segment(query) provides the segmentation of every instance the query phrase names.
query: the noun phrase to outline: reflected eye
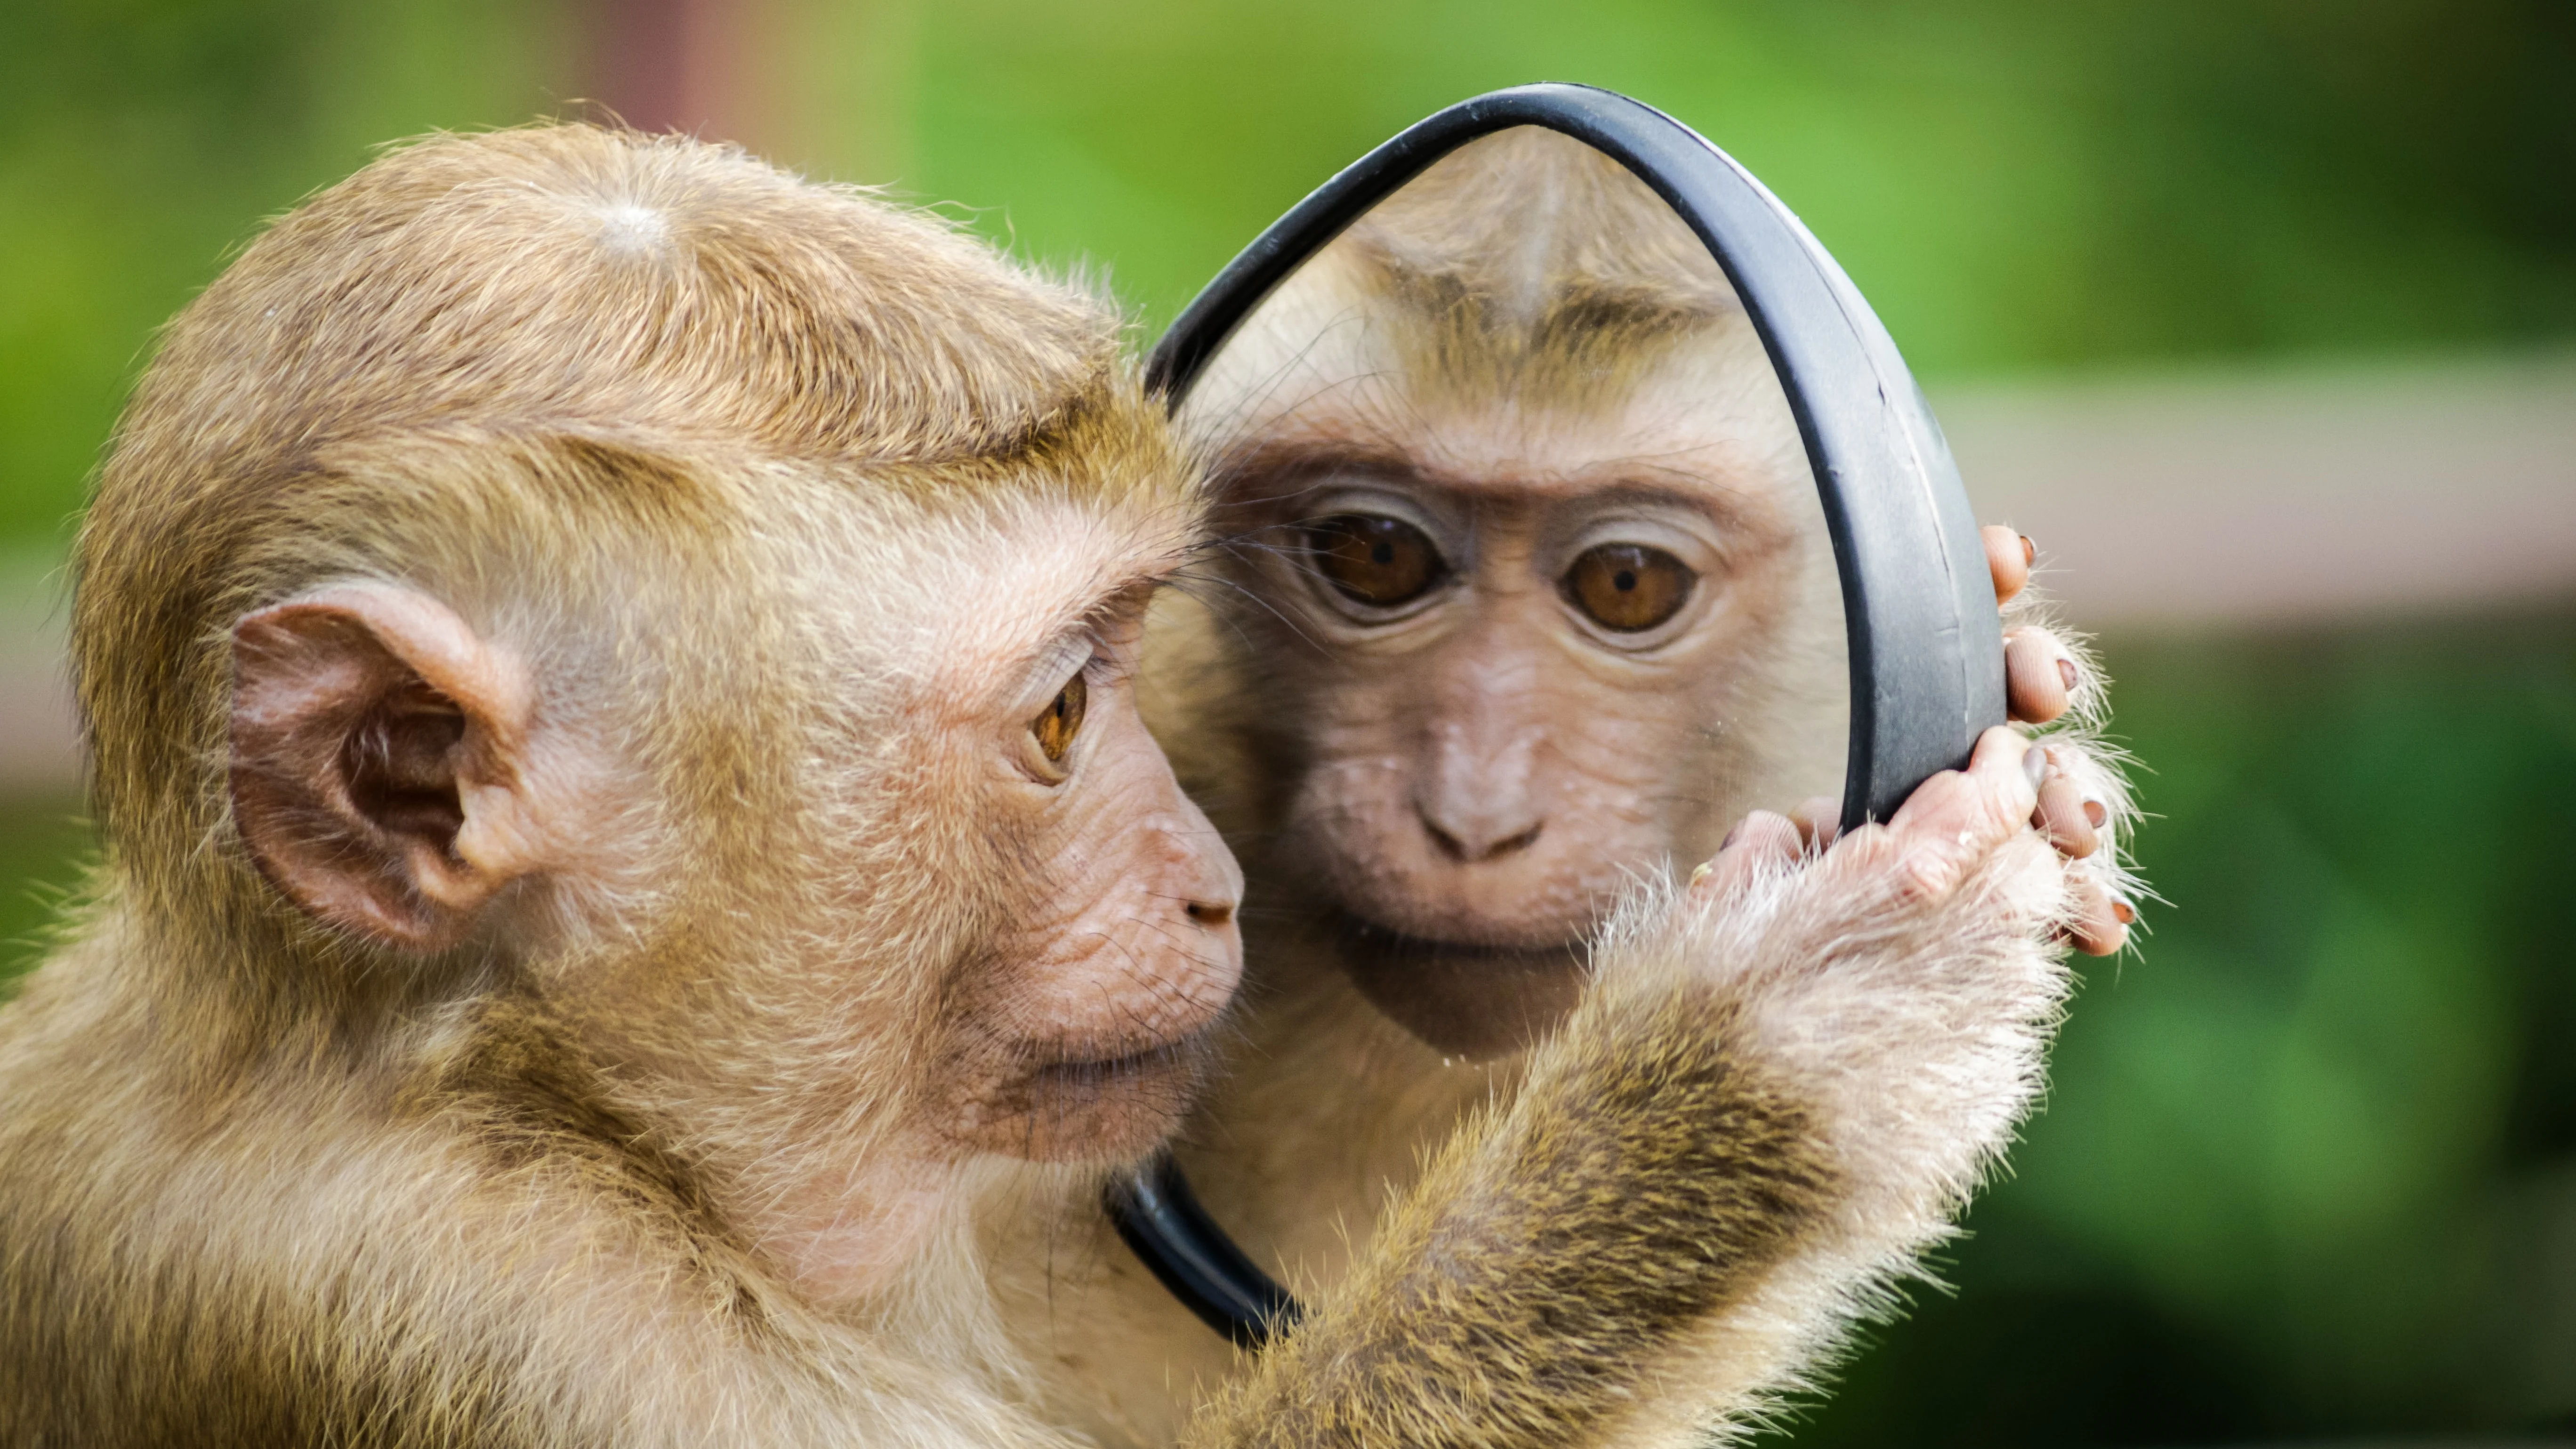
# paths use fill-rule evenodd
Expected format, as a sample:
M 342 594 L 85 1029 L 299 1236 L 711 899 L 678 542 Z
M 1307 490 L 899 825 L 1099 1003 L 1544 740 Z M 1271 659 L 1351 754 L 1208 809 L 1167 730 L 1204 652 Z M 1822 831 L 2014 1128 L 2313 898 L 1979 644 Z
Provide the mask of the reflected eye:
M 1672 618 L 1687 600 L 1698 575 L 1681 561 L 1662 550 L 1635 544 L 1605 543 L 1587 550 L 1576 559 L 1560 583 L 1565 597 L 1601 626 L 1619 632 L 1639 632 L 1653 628 Z
M 1083 675 L 1075 673 L 1047 708 L 1031 722 L 1030 729 L 1046 759 L 1052 763 L 1060 763 L 1068 752 L 1082 724 L 1087 700 L 1087 688 Z
M 1367 514 L 1342 514 L 1319 519 L 1305 526 L 1317 570 L 1344 596 L 1374 607 L 1393 607 L 1420 597 L 1446 575 L 1447 567 L 1434 543 L 1419 529 L 1398 519 Z

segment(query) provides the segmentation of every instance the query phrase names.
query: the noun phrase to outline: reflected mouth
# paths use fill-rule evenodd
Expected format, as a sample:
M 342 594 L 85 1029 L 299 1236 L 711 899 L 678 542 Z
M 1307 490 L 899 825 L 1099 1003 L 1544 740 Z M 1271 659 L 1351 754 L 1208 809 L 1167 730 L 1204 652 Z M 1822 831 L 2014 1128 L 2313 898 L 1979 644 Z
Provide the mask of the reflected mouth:
M 1455 942 L 1410 935 L 1337 909 L 1331 922 L 1335 940 L 1346 962 L 1391 971 L 1454 973 L 1480 972 L 1500 976 L 1537 971 L 1552 973 L 1583 966 L 1584 952 L 1581 940 L 1534 947 L 1501 946 Z
M 1339 910 L 1331 923 L 1339 958 L 1352 983 L 1372 1005 L 1423 1042 L 1443 1052 L 1481 1059 L 1520 1049 L 1545 1035 L 1578 1001 L 1586 976 L 1586 953 L 1581 941 L 1538 947 L 1513 947 L 1449 942 L 1411 936 Z

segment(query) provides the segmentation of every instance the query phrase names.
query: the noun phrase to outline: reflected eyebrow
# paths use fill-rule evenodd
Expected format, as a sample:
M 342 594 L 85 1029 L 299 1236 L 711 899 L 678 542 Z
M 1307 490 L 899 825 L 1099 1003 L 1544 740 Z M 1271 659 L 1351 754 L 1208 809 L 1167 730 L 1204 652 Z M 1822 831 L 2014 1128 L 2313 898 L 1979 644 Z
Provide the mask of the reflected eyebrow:
M 1260 442 L 1246 446 L 1223 459 L 1213 482 L 1228 506 L 1267 503 L 1310 490 L 1327 474 L 1358 473 L 1401 487 L 1454 488 L 1402 450 L 1385 444 L 1344 440 L 1304 439 Z M 1266 487 L 1275 491 L 1245 497 L 1245 488 Z M 1302 488 L 1279 487 L 1298 478 L 1308 480 Z
M 1728 504 L 1728 490 L 1712 481 L 1706 486 L 1694 488 L 1638 480 L 1624 473 L 1604 480 L 1578 477 L 1559 485 L 1537 485 L 1543 489 L 1594 502 L 1645 507 L 1663 507 L 1704 514 L 1714 509 L 1722 514 L 1736 511 Z
M 1498 486 L 1491 479 L 1466 476 L 1431 467 L 1403 450 L 1383 442 L 1309 438 L 1250 444 L 1222 463 L 1216 479 L 1227 509 L 1282 502 L 1315 489 L 1338 474 L 1360 474 L 1402 490 L 1416 490 L 1472 503 Z M 1583 501 L 1644 508 L 1661 507 L 1714 518 L 1734 526 L 1765 511 L 1742 490 L 1714 477 L 1701 477 L 1692 485 L 1657 481 L 1650 475 L 1641 478 L 1634 459 L 1611 459 L 1569 476 L 1546 481 L 1518 480 L 1509 485 L 1514 491 L 1558 501 Z

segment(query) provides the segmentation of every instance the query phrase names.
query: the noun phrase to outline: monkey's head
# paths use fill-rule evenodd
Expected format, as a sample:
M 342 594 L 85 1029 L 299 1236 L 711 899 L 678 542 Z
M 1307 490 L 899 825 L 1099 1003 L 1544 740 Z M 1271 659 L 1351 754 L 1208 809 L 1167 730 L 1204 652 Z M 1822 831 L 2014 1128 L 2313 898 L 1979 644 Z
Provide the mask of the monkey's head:
M 1383 1010 L 1441 1050 L 1486 1055 L 1526 1041 L 1576 998 L 1581 944 L 1614 894 L 1637 873 L 1704 858 L 1748 806 L 1784 807 L 1839 786 L 1845 707 L 1838 584 L 1815 490 L 1783 391 L 1727 278 L 1683 221 L 1614 160 L 1553 132 L 1523 127 L 1463 147 L 1378 206 L 1267 299 L 1212 361 L 1184 411 L 1221 457 L 1218 530 L 1236 543 L 1229 628 L 1263 702 L 1242 720 L 1267 793 L 1250 803 L 1242 839 L 1267 852 L 1256 877 L 1301 876 L 1357 985 Z
M 209 1057 L 364 1058 L 480 1021 L 500 1001 L 563 1041 L 615 1112 L 709 1172 L 721 1201 L 828 1258 L 868 1251 L 830 1238 L 978 1154 L 1107 1162 L 1142 1153 L 1176 1121 L 1239 972 L 1236 868 L 1143 729 L 1129 687 L 1143 609 L 1198 529 L 1193 473 L 1119 357 L 1115 318 L 1089 295 L 1034 279 L 937 223 L 689 141 L 559 127 L 435 141 L 392 154 L 278 222 L 172 326 L 124 424 L 81 535 L 75 650 L 114 891 L 150 928 L 194 945 L 162 992 Z

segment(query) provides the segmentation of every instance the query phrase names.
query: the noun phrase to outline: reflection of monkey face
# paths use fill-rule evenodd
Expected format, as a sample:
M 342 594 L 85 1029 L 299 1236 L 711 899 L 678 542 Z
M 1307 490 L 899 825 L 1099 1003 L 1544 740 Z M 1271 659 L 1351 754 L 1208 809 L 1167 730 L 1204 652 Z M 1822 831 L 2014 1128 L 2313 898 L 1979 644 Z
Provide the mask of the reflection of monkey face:
M 1397 447 L 1375 429 L 1364 446 L 1326 409 L 1306 407 L 1248 451 L 1230 477 L 1228 526 L 1248 535 L 1246 580 L 1269 608 L 1272 713 L 1260 728 L 1292 769 L 1284 790 L 1283 857 L 1341 910 L 1346 962 L 1378 1005 L 1437 1045 L 1473 1052 L 1508 1045 L 1571 1001 L 1581 975 L 1576 944 L 1630 873 L 1698 852 L 1750 766 L 1727 726 L 1759 692 L 1805 567 L 1794 486 L 1776 456 L 1688 405 L 1689 388 L 1647 381 L 1619 405 L 1558 417 L 1493 405 L 1416 413 Z

